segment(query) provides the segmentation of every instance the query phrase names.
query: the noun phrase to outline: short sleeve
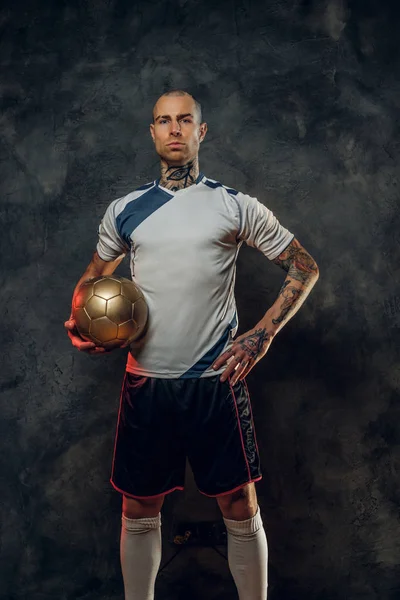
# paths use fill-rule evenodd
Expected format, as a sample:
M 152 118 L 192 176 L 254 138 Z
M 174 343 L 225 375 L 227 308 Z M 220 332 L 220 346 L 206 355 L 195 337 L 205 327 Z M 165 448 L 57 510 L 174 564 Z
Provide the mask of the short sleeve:
M 126 243 L 119 234 L 116 224 L 115 212 L 118 199 L 109 205 L 99 226 L 98 231 L 99 237 L 97 245 L 97 251 L 101 259 L 106 261 L 110 261 L 114 260 L 123 254 L 126 254 L 130 249 Z
M 240 215 L 239 239 L 246 242 L 250 246 L 254 247 L 261 251 L 269 260 L 275 260 L 294 238 L 294 234 L 281 225 L 270 209 L 265 206 L 255 198 L 239 192 L 235 197 L 238 203 Z

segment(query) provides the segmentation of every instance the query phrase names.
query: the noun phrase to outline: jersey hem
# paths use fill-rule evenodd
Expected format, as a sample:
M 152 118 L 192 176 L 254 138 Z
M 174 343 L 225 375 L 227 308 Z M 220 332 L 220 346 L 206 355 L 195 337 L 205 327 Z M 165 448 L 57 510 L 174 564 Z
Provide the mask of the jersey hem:
M 125 371 L 131 373 L 131 374 L 154 378 L 173 379 L 183 378 L 186 372 L 178 373 L 169 371 L 167 372 L 159 372 L 147 370 L 141 369 L 143 370 L 132 368 L 127 363 Z M 226 367 L 224 367 L 217 370 L 209 369 L 203 372 L 197 377 L 195 376 L 189 378 L 193 379 L 221 375 L 224 371 Z

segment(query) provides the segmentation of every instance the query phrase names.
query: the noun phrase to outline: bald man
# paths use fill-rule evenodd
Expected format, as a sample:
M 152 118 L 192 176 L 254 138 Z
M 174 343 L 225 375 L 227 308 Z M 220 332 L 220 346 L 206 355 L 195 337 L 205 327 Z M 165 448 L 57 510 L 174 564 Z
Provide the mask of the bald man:
M 99 240 L 91 262 L 77 284 L 74 294 L 82 282 L 96 276 L 112 274 L 125 255 L 129 254 L 132 278 L 141 289 L 149 307 L 149 324 L 144 337 L 130 346 L 122 390 L 110 482 L 122 495 L 121 563 L 126 600 L 150 600 L 154 598 L 154 586 L 161 559 L 161 509 L 166 494 L 184 487 L 185 461 L 188 456 L 199 491 L 217 500 L 227 528 L 229 566 L 241 600 L 265 600 L 267 596 L 267 542 L 254 484 L 262 478 L 250 400 L 245 381 L 247 374 L 266 353 L 277 333 L 297 311 L 318 279 L 318 267 L 312 257 L 264 204 L 252 197 L 205 176 L 199 169 L 199 149 L 206 136 L 207 124 L 202 121 L 201 105 L 186 91 L 173 90 L 160 97 L 154 107 L 150 132 L 161 163 L 161 177 L 112 202 L 108 207 L 99 227 Z M 256 248 L 287 273 L 275 303 L 251 330 L 236 338 L 238 320 L 234 292 L 236 258 L 243 242 Z M 103 349 L 81 339 L 71 317 L 65 324 L 73 346 L 90 354 L 101 354 Z

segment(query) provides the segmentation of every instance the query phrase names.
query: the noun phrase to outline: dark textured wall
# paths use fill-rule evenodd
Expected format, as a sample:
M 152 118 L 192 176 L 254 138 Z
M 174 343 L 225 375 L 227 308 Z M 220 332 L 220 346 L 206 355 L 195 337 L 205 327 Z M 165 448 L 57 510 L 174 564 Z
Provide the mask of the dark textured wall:
M 118 403 L 125 353 L 119 351 L 103 357 L 89 357 L 74 351 L 62 326 L 69 313 L 72 289 L 92 256 L 100 219 L 110 201 L 159 176 L 159 164 L 148 130 L 152 106 L 159 95 L 171 87 L 185 87 L 201 101 L 209 131 L 200 153 L 200 168 L 206 175 L 263 200 L 316 258 L 322 276 L 305 305 L 282 331 L 249 378 L 264 475 L 257 487 L 269 543 L 271 600 L 396 600 L 400 597 L 399 474 L 400 291 L 399 286 L 399 107 L 398 2 L 354 0 L 195 1 L 129 2 L 120 0 L 4 2 L 0 9 L 0 144 L 1 260 L 0 557 L 0 599 L 122 599 L 118 552 L 121 499 L 108 483 Z M 158 598 L 223 600 L 236 597 L 226 561 L 211 549 L 184 550 L 159 574 Z M 237 298 L 242 332 L 253 326 L 275 299 L 285 274 L 254 250 L 243 248 L 238 261 Z M 164 561 L 175 552 L 167 538 L 174 518 L 213 519 L 219 514 L 214 501 L 199 496 L 188 471 L 187 491 L 169 496 L 164 507 Z M 117 272 L 128 274 L 126 263 Z

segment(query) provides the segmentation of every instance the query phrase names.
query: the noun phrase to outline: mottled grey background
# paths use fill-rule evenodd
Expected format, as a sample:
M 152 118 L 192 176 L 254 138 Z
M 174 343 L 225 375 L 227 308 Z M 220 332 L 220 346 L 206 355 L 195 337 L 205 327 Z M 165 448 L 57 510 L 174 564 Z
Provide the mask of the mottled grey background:
M 207 175 L 264 201 L 315 257 L 320 267 L 321 278 L 305 305 L 274 341 L 269 352 L 249 376 L 264 476 L 257 488 L 270 547 L 270 600 L 398 600 L 400 596 L 399 475 L 400 292 L 399 287 L 399 10 L 397 1 L 324 0 L 130 2 L 119 0 L 32 1 L 3 0 L 0 10 L 0 151 L 1 251 L 0 590 L 1 600 L 123 599 L 118 552 L 121 500 L 108 481 L 125 353 L 118 352 L 102 357 L 89 357 L 74 351 L 63 328 L 73 288 L 92 256 L 100 219 L 110 201 L 159 176 L 159 163 L 148 130 L 152 105 L 160 94 L 172 87 L 184 87 L 201 101 L 209 131 L 200 153 L 200 168 Z M 208 548 L 183 550 L 158 576 L 158 599 L 228 600 L 237 596 L 224 558 Z M 244 247 L 239 257 L 237 290 L 242 332 L 253 326 L 275 299 L 285 275 L 256 251 Z M 174 519 L 212 520 L 220 516 L 214 501 L 198 495 L 189 470 L 186 491 L 168 496 L 164 509 L 164 564 L 176 550 L 167 540 Z M 126 263 L 117 272 L 128 275 Z

